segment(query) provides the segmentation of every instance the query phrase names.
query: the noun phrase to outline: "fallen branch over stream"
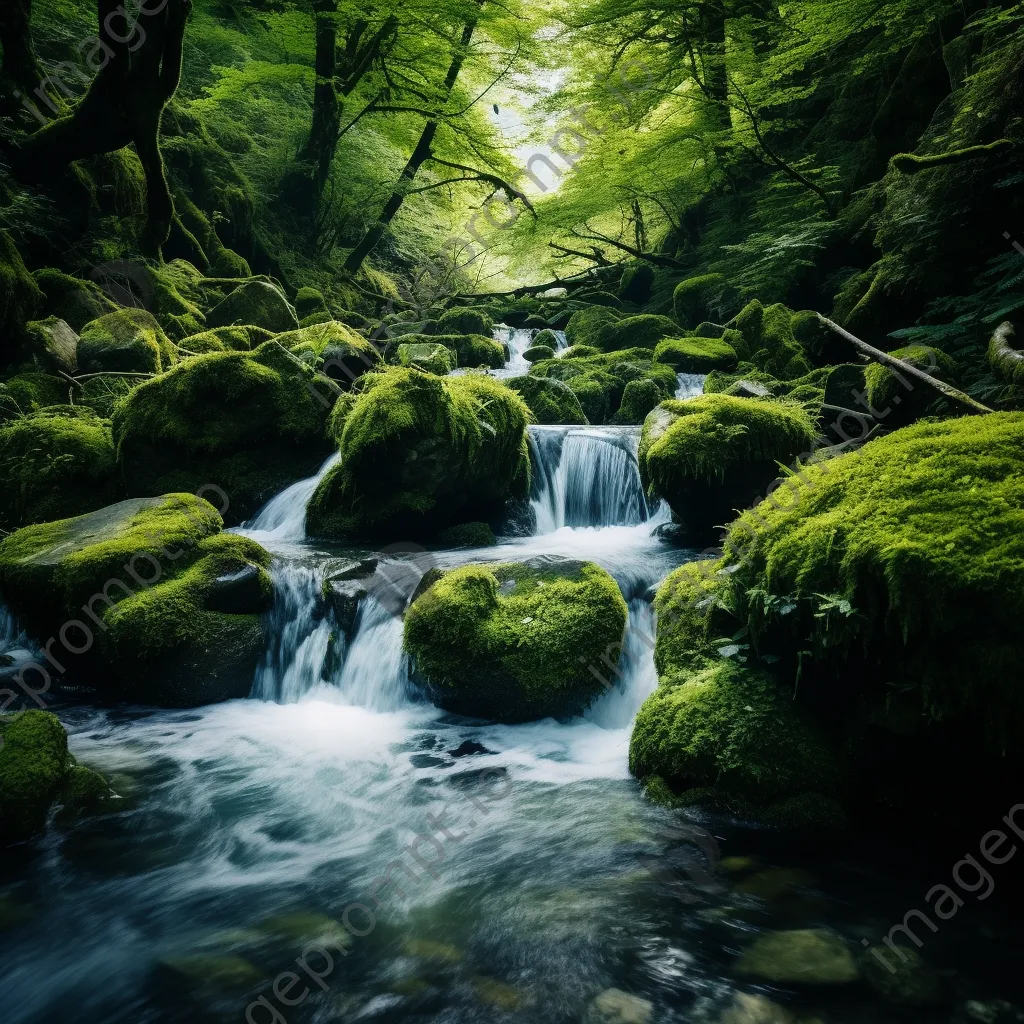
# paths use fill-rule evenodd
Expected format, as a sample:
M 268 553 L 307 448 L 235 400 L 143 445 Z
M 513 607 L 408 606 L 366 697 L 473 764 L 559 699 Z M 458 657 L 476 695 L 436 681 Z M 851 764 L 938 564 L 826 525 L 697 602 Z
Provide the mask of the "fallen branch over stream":
M 818 319 L 826 326 L 854 345 L 861 353 L 895 371 L 922 381 L 975 414 L 990 413 L 994 411 L 948 383 L 937 379 L 909 363 L 879 349 L 858 338 L 818 312 Z

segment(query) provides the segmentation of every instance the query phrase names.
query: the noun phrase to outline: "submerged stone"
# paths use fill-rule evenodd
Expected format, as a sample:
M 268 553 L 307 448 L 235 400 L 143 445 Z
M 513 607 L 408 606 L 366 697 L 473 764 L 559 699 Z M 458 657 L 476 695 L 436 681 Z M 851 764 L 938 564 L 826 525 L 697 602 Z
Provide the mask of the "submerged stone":
M 848 945 L 840 936 L 823 929 L 805 929 L 770 933 L 760 936 L 742 954 L 737 964 L 737 972 L 742 976 L 779 984 L 789 984 L 806 986 L 845 985 L 858 980 L 860 972 Z

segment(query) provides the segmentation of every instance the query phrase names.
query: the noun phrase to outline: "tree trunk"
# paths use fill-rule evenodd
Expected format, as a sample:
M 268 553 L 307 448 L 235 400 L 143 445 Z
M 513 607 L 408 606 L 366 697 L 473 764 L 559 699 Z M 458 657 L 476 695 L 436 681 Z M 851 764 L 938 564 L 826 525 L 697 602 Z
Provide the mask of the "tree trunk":
M 84 97 L 68 114 L 53 121 L 19 144 L 12 168 L 21 176 L 31 178 L 52 176 L 78 160 L 121 149 L 134 143 L 145 174 L 147 189 L 147 223 L 140 245 L 145 253 L 157 257 L 169 235 L 174 210 L 158 142 L 162 114 L 180 83 L 183 40 L 186 20 L 191 9 L 191 0 L 168 0 L 158 13 L 149 14 L 144 5 L 135 28 L 125 17 L 119 0 L 98 0 L 99 36 L 112 55 L 91 83 Z
M 31 101 L 32 92 L 39 84 L 42 76 L 34 50 L 31 32 L 31 0 L 4 0 L 0 6 L 0 45 L 3 51 L 3 61 L 0 73 L 0 110 L 6 113 L 14 112 L 22 105 L 23 97 Z
M 315 84 L 312 121 L 310 134 L 298 157 L 299 161 L 311 163 L 313 170 L 313 181 L 317 195 L 321 194 L 327 181 L 339 138 L 342 110 L 336 83 L 337 69 L 337 0 L 316 0 L 314 7 L 316 22 Z
M 431 148 L 439 126 L 439 121 L 431 120 L 426 123 L 419 140 L 399 179 L 398 186 L 389 199 L 378 220 L 367 232 L 350 254 L 344 265 L 344 270 L 353 275 L 358 272 L 366 258 L 381 240 L 405 200 L 407 187 L 411 184 L 423 163 L 431 157 Z M 443 88 L 441 100 L 442 106 L 448 100 L 463 66 L 478 20 L 475 15 L 463 28 L 459 46 L 448 70 Z M 482 7 L 485 0 L 477 0 L 478 5 Z
M 702 53 L 704 92 L 714 111 L 713 116 L 723 130 L 729 129 L 731 125 L 728 89 L 728 72 L 726 56 L 726 15 L 724 3 L 719 0 L 705 4 L 701 18 L 702 26 Z

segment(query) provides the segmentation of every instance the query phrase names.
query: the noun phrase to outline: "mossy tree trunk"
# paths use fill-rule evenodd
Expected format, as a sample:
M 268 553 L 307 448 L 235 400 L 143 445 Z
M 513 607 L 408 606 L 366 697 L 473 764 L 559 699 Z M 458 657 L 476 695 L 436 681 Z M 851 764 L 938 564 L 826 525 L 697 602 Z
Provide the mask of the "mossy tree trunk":
M 74 161 L 115 151 L 134 143 L 145 174 L 147 189 L 147 224 L 139 244 L 145 253 L 156 257 L 169 235 L 174 211 L 158 142 L 162 112 L 177 90 L 180 81 L 184 28 L 193 3 L 189 0 L 169 0 L 156 12 L 150 14 L 145 3 L 134 27 L 119 0 L 98 0 L 99 37 L 110 58 L 93 80 L 83 98 L 68 112 L 19 143 L 12 167 L 21 177 L 40 178 L 55 175 Z
M 439 127 L 439 120 L 431 119 L 425 125 L 418 142 L 399 179 L 398 185 L 386 204 L 378 220 L 373 224 L 350 254 L 345 263 L 344 270 L 351 274 L 357 273 L 366 258 L 383 238 L 405 200 L 408 190 L 421 167 L 432 155 L 432 146 Z M 448 70 L 441 92 L 441 104 L 446 103 L 449 98 L 464 64 L 478 19 L 474 16 L 464 25 L 459 44 Z M 482 8 L 484 0 L 478 0 L 478 5 Z
M 31 0 L 4 0 L 0 7 L 0 45 L 3 51 L 3 61 L 0 73 L 0 110 L 5 113 L 16 111 L 22 104 L 24 97 L 31 101 L 32 92 L 39 86 L 42 76 L 35 54 L 31 31 Z

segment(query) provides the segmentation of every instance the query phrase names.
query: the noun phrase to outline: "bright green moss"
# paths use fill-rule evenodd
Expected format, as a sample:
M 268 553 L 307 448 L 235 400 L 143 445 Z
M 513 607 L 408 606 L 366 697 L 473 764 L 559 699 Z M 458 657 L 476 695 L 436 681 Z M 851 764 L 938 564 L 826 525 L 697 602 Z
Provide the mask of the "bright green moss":
M 0 831 L 5 841 L 23 840 L 43 830 L 49 808 L 65 779 L 70 767 L 66 732 L 55 715 L 33 709 L 17 713 L 0 715 Z
M 717 648 L 727 644 L 743 625 L 730 609 L 733 599 L 721 561 L 704 560 L 686 563 L 667 577 L 657 591 L 655 606 L 658 616 L 655 662 L 660 678 L 667 682 L 679 682 L 689 672 L 700 668 L 716 656 Z
M 592 346 L 579 344 L 568 347 L 563 354 L 562 358 L 569 359 L 581 359 L 601 355 L 600 350 Z
M 938 719 L 957 718 L 962 732 L 981 720 L 996 736 L 1016 735 L 1024 708 L 1016 681 L 1024 661 L 1021 627 L 1024 599 L 1024 415 L 1004 413 L 913 426 L 876 440 L 857 452 L 810 466 L 733 525 L 727 541 L 730 561 L 739 566 L 730 578 L 736 595 L 745 596 L 745 617 L 755 635 L 777 652 L 808 651 L 822 667 L 825 688 L 836 689 L 829 681 L 852 672 L 857 692 L 884 699 L 888 683 L 916 694 L 922 715 Z
M 114 448 L 109 423 L 96 417 L 91 410 L 73 407 L 52 407 L 35 415 L 11 421 L 0 428 L 0 529 L 11 530 L 27 524 L 45 522 L 72 517 L 110 503 L 115 499 L 117 486 Z
M 206 354 L 219 351 L 250 351 L 273 337 L 271 333 L 260 328 L 249 325 L 215 328 L 184 338 L 179 344 L 180 350 L 194 354 Z
M 513 378 L 507 381 L 508 386 L 522 397 L 532 413 L 532 422 L 545 425 L 567 424 L 572 425 L 584 425 L 589 422 L 574 391 L 561 380 L 528 375 L 523 377 Z
M 338 439 L 342 462 L 325 478 L 310 502 L 307 521 L 311 531 L 319 535 L 368 539 L 430 536 L 459 519 L 487 520 L 500 513 L 507 499 L 524 495 L 529 487 L 529 462 L 526 439 L 529 410 L 517 394 L 493 378 L 480 374 L 441 378 L 409 368 L 394 368 L 367 376 L 359 394 L 332 419 L 330 430 Z
M 325 432 L 326 415 L 334 397 L 334 385 L 320 377 L 272 340 L 252 353 L 216 353 L 191 359 L 134 389 L 113 413 L 113 429 L 119 464 L 129 493 L 150 494 L 197 489 L 212 482 L 222 489 L 230 498 L 229 522 L 246 518 L 286 485 L 311 473 L 331 448 Z
M 364 373 L 380 365 L 382 360 L 377 348 L 353 329 L 342 323 L 332 320 L 278 335 L 276 339 L 277 343 L 343 386 L 348 386 Z
M 86 325 L 82 330 L 78 348 L 78 361 L 80 369 L 85 372 L 112 372 L 157 373 L 172 366 L 176 358 L 174 348 L 153 315 L 146 310 L 127 308 L 104 316 Z
M 205 324 L 205 318 L 201 304 L 204 300 L 200 285 L 204 276 L 196 267 L 184 260 L 178 259 L 165 264 L 148 264 L 137 269 L 144 274 L 149 293 L 147 305 L 166 333 L 176 341 L 182 338 L 201 332 Z
M 1017 387 L 1024 387 L 1024 352 L 1019 351 L 1016 346 L 1015 335 L 1012 325 L 1005 323 L 993 333 L 988 348 L 988 359 L 993 372 L 1003 380 Z
M 545 329 L 538 332 L 532 339 L 532 347 L 543 346 L 550 348 L 553 352 L 558 350 L 559 344 L 559 340 L 554 331 L 549 329 Z
M 490 316 L 482 310 L 470 307 L 456 307 L 447 311 L 438 318 L 438 329 L 440 334 L 463 335 L 478 335 L 490 337 L 494 329 L 494 324 Z
M 535 344 L 523 353 L 523 357 L 526 361 L 532 363 L 554 358 L 555 354 L 554 350 L 550 347 L 546 345 L 539 345 Z
M 933 388 L 911 376 L 902 374 L 878 363 L 872 363 L 864 370 L 868 402 L 878 415 L 879 420 L 889 427 L 903 426 L 926 414 L 930 407 L 941 401 L 939 393 Z M 943 381 L 955 384 L 959 368 L 953 359 L 939 350 L 923 345 L 913 345 L 892 351 L 893 356 Z
M 467 334 L 456 336 L 450 340 L 445 335 L 434 339 L 455 350 L 459 367 L 501 369 L 507 360 L 504 347 L 493 339 L 479 334 Z
M 799 714 L 791 698 L 779 692 L 773 679 L 764 672 L 719 659 L 692 673 L 676 685 L 660 686 L 640 708 L 631 738 L 629 757 L 630 771 L 641 779 L 657 774 L 675 793 L 710 786 L 759 808 L 810 791 L 829 795 L 835 790 L 839 775 L 834 754 L 821 734 Z
M 790 463 L 798 455 L 810 451 L 816 432 L 809 416 L 800 406 L 759 399 L 738 398 L 721 394 L 706 394 L 685 402 L 671 401 L 662 403 L 646 420 L 640 446 L 640 472 L 651 493 L 664 497 L 679 517 L 698 535 L 734 519 L 735 510 L 748 505 L 779 473 L 778 463 Z
M 643 314 L 618 320 L 605 326 L 595 333 L 592 344 L 606 352 L 632 348 L 654 349 L 661 339 L 679 334 L 679 326 L 669 318 L 650 314 Z
M 397 350 L 399 365 L 406 367 L 414 367 L 423 371 L 443 376 L 451 372 L 453 368 L 453 356 L 451 350 L 441 344 L 405 344 L 399 345 Z
M 727 287 L 724 275 L 713 273 L 687 279 L 678 284 L 673 293 L 673 310 L 678 324 L 685 328 L 695 328 L 700 322 L 709 319 L 713 304 L 720 304 Z
M 647 416 L 664 398 L 664 391 L 654 379 L 640 378 L 629 381 L 625 387 L 620 406 L 613 419 L 616 424 L 641 425 Z
M 626 605 L 613 578 L 593 563 L 564 563 L 537 567 L 515 563 L 495 565 L 469 565 L 446 573 L 406 612 L 405 647 L 414 659 L 416 670 L 441 705 L 457 712 L 506 721 L 519 721 L 579 713 L 606 688 L 599 679 L 604 656 L 617 661 L 627 619 Z
M 715 370 L 728 370 L 736 365 L 738 358 L 736 351 L 724 341 L 706 338 L 673 338 L 660 341 L 654 351 L 654 360 L 672 367 L 676 372 L 695 373 L 708 373 Z
M 788 308 L 781 304 L 764 307 L 758 300 L 752 300 L 731 323 L 742 334 L 752 362 L 760 369 L 782 380 L 792 380 L 810 373 L 811 367 L 803 348 L 795 336 L 793 327 L 794 315 Z

